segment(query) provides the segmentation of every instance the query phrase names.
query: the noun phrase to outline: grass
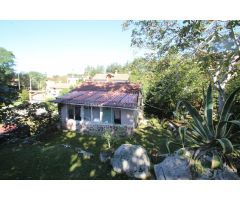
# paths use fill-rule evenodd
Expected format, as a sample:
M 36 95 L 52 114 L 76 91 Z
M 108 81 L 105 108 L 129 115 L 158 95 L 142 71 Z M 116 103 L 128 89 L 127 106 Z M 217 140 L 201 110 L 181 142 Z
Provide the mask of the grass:
M 68 133 L 54 134 L 48 134 L 47 136 L 39 138 L 40 142 L 33 144 L 24 144 L 23 140 L 19 140 L 15 143 L 11 144 L 4 143 L 0 145 L 0 179 L 33 179 L 35 180 L 42 179 L 64 180 L 73 179 L 130 179 L 125 175 L 116 173 L 112 169 L 110 162 L 102 163 L 99 159 L 99 152 L 107 149 L 107 143 L 99 136 L 82 135 L 74 132 L 66 132 Z M 148 151 L 148 156 L 152 148 L 158 149 L 160 153 L 164 154 L 167 153 L 165 142 L 164 131 L 150 127 L 138 128 L 132 137 L 125 138 L 120 138 L 111 145 L 115 149 L 125 143 L 137 144 L 142 146 Z M 78 155 L 74 149 L 75 147 L 79 147 L 94 154 L 93 158 L 87 159 Z M 73 148 L 66 148 L 61 144 L 68 144 Z M 151 173 L 153 174 L 153 170 L 151 167 Z M 155 178 L 152 174 L 151 178 Z

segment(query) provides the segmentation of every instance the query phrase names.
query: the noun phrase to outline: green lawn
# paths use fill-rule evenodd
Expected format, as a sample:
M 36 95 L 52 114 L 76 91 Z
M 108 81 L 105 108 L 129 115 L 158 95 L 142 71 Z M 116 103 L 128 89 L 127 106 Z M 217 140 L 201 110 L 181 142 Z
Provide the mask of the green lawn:
M 124 175 L 115 173 L 112 169 L 110 162 L 104 163 L 100 162 L 99 157 L 100 151 L 107 148 L 107 144 L 101 137 L 97 136 L 82 135 L 74 132 L 69 132 L 65 133 L 61 133 L 53 135 L 49 133 L 50 135 L 39 138 L 40 143 L 32 144 L 25 144 L 20 140 L 13 144 L 8 144 L 4 143 L 0 145 L 0 179 L 79 179 L 128 179 L 128 177 Z M 157 148 L 162 154 L 167 153 L 163 131 L 154 129 L 149 127 L 145 127 L 137 130 L 134 135 L 128 138 L 122 138 L 112 145 L 114 149 L 115 149 L 122 144 L 127 143 L 142 145 L 149 153 L 152 148 Z M 85 159 L 83 157 L 78 155 L 74 149 L 74 147 L 79 147 L 94 154 L 93 158 Z M 69 144 L 73 148 L 64 148 L 63 144 Z M 153 174 L 150 178 L 154 178 Z

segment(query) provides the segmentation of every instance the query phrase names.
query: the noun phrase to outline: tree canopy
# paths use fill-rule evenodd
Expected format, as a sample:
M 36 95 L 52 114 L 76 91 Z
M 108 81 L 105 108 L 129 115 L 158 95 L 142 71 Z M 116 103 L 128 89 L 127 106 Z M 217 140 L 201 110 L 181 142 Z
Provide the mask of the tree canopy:
M 147 59 L 160 61 L 165 59 L 166 56 L 171 55 L 177 55 L 181 57 L 179 63 L 184 63 L 187 59 L 191 58 L 193 63 L 197 63 L 197 67 L 204 71 L 205 75 L 209 77 L 212 82 L 217 89 L 219 94 L 219 113 L 221 110 L 225 95 L 225 87 L 228 82 L 239 74 L 240 64 L 239 65 L 240 55 L 240 21 L 221 21 L 203 20 L 167 21 L 160 21 L 152 20 L 148 21 L 145 20 L 141 21 L 127 21 L 123 24 L 123 28 L 126 29 L 130 28 L 132 30 L 131 45 L 137 47 L 145 49 Z
M 102 66 L 92 67 L 94 66 L 87 66 L 84 71 L 84 75 L 89 75 L 87 76 L 93 77 L 95 74 L 100 73 L 104 73 L 104 67 Z
M 0 108 L 3 106 L 11 104 L 16 98 L 17 98 L 18 94 L 15 82 L 14 81 L 14 68 L 13 68 L 15 64 L 14 61 L 15 57 L 13 53 L 1 47 L 0 48 Z

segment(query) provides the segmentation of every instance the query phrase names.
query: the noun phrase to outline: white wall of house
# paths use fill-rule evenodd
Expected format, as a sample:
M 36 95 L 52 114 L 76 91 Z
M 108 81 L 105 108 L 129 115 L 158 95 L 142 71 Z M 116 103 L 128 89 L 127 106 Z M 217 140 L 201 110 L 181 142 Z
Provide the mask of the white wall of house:
M 121 124 L 126 125 L 135 126 L 134 123 L 135 123 L 134 120 L 135 114 L 134 116 L 134 111 L 132 110 L 121 109 Z
M 136 124 L 136 120 L 137 116 L 136 114 L 137 112 L 135 110 L 121 109 L 121 124 L 115 124 L 113 118 L 113 107 L 111 110 L 111 116 L 112 120 L 109 124 L 109 122 L 103 122 L 103 108 L 98 109 L 100 110 L 99 116 L 100 120 L 99 121 L 93 118 L 94 109 L 91 109 L 92 116 L 90 121 L 84 120 L 84 106 L 80 106 L 80 109 L 81 121 L 74 118 L 76 117 L 75 114 L 76 110 L 74 111 L 73 116 L 74 116 L 73 119 L 69 119 L 69 115 L 68 110 L 70 107 L 75 107 L 71 105 L 62 104 L 60 113 L 61 119 L 62 126 L 70 130 L 74 130 L 72 131 L 78 130 L 79 126 L 82 125 L 82 126 L 89 125 L 112 125 L 121 126 L 121 125 L 130 127 L 135 128 Z

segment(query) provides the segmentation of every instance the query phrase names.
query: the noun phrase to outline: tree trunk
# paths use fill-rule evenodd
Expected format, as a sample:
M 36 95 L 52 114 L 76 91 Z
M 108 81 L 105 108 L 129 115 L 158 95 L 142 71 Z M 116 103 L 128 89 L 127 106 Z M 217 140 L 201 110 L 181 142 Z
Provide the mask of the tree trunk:
M 220 118 L 220 114 L 221 115 L 224 103 L 224 96 L 222 92 L 224 92 L 220 90 L 222 89 L 218 89 L 218 115 Z

